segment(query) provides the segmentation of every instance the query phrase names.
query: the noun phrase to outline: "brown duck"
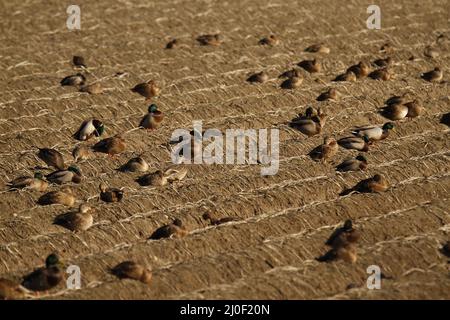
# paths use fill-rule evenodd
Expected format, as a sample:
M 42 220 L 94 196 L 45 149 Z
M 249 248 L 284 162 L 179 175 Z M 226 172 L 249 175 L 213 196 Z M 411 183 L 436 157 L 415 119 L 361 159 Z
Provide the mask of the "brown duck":
M 318 101 L 336 100 L 337 100 L 337 90 L 334 88 L 329 88 L 328 90 L 320 94 L 316 99 Z
M 48 148 L 38 148 L 39 150 L 37 156 L 46 163 L 49 167 L 53 167 L 59 170 L 63 170 L 65 167 L 64 161 L 63 157 L 61 153 L 54 149 Z
M 315 59 L 311 60 L 304 60 L 298 63 L 298 67 L 299 66 L 305 70 L 310 73 L 316 73 L 321 71 L 321 64 Z
M 365 170 L 367 170 L 366 169 L 368 165 L 367 159 L 362 155 L 358 155 L 357 157 L 353 159 L 349 159 L 345 160 L 340 164 L 336 167 L 336 170 L 342 172 Z
M 50 254 L 46 259 L 45 263 L 45 267 L 39 268 L 34 271 L 28 275 L 24 277 L 22 282 L 22 286 L 32 291 L 47 291 L 57 286 L 63 279 L 63 272 L 61 269 L 62 265 L 57 255 L 55 254 Z
M 164 238 L 181 238 L 187 235 L 189 233 L 188 232 L 183 225 L 182 221 L 179 219 L 175 219 L 173 222 L 167 225 L 161 227 L 154 231 L 152 235 L 151 235 L 149 239 L 156 240 Z
M 161 90 L 157 85 L 155 81 L 151 80 L 147 82 L 138 84 L 131 89 L 131 91 L 139 94 L 148 100 L 159 95 Z
M 100 191 L 100 199 L 105 202 L 119 202 L 123 199 L 124 193 L 122 190 L 115 188 L 111 188 L 106 185 L 106 183 L 102 182 L 99 187 Z
M 350 66 L 347 70 L 347 72 L 353 72 L 358 79 L 361 78 L 366 77 L 370 72 L 370 67 L 366 62 L 362 61 L 358 63 L 358 64 Z
M 92 147 L 95 152 L 99 152 L 108 154 L 109 156 L 113 156 L 121 153 L 125 151 L 126 147 L 126 143 L 124 139 L 123 139 L 121 135 L 115 135 L 117 136 L 110 137 L 102 140 L 98 142 Z
M 377 174 L 370 178 L 361 181 L 353 187 L 345 190 L 339 194 L 342 196 L 347 195 L 354 192 L 365 193 L 379 193 L 387 191 L 389 187 L 389 185 L 385 178 L 381 175 Z
M 116 276 L 120 279 L 131 279 L 139 281 L 148 285 L 152 284 L 151 283 L 152 277 L 152 271 L 151 269 L 133 261 L 124 261 L 111 269 L 111 273 Z

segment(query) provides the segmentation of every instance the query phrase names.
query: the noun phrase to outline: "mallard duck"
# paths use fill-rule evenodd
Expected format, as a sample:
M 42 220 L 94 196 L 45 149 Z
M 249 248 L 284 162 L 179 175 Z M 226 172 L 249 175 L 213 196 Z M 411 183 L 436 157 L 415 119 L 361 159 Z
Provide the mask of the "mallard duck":
M 178 167 L 172 167 L 165 170 L 159 170 L 155 172 L 148 174 L 138 178 L 137 181 L 140 185 L 145 186 L 162 186 L 166 185 L 175 181 L 180 181 L 186 177 L 188 171 L 186 166 L 180 166 Z
M 28 189 L 43 192 L 47 189 L 48 185 L 48 182 L 44 180 L 44 179 L 43 175 L 39 172 L 35 172 L 34 177 L 26 176 L 19 177 L 15 179 L 8 183 L 9 188 L 12 189 Z
M 2 278 L 0 280 L 0 300 L 14 300 L 26 298 L 34 296 L 31 291 L 27 290 L 26 288 L 19 284 L 15 282 L 8 279 Z
M 65 167 L 64 161 L 63 157 L 61 153 L 54 149 L 48 148 L 38 148 L 39 150 L 37 156 L 42 160 L 50 167 L 54 167 L 59 170 L 63 170 Z
M 336 229 L 326 242 L 326 245 L 333 247 L 327 253 L 317 259 L 318 261 L 323 262 L 328 262 L 341 259 L 349 263 L 354 263 L 357 261 L 356 244 L 360 237 L 359 232 L 353 228 L 351 220 L 346 220 L 343 227 Z
M 394 124 L 391 122 L 386 122 L 382 127 L 376 126 L 368 126 L 355 128 L 352 132 L 353 134 L 357 136 L 362 137 L 366 136 L 371 141 L 377 141 L 385 139 L 389 136 L 389 130 L 391 130 L 394 128 Z
M 335 100 L 337 100 L 337 90 L 334 88 L 329 88 L 328 90 L 320 94 L 316 99 L 318 101 Z
M 408 108 L 408 112 L 406 116 L 406 117 L 410 118 L 414 118 L 419 116 L 424 113 L 424 108 L 417 99 L 407 103 L 404 105 Z
M 228 217 L 218 218 L 218 219 L 212 216 L 213 215 L 209 213 L 204 213 L 202 216 L 204 220 L 209 220 L 210 224 L 213 225 L 218 225 L 239 220 L 235 217 Z
M 354 192 L 365 193 L 379 193 L 384 192 L 389 189 L 389 185 L 385 178 L 381 175 L 377 174 L 370 178 L 361 181 L 353 187 L 345 190 L 339 194 L 341 196 L 347 195 Z
M 399 120 L 403 119 L 407 116 L 408 112 L 408 108 L 406 105 L 402 104 L 391 104 L 387 106 L 383 108 L 382 107 L 381 113 L 383 116 L 391 120 Z
M 92 94 L 99 94 L 103 93 L 103 88 L 100 82 L 98 82 L 88 85 L 84 85 L 80 87 L 79 91 L 82 92 Z
M 339 147 L 335 139 L 331 137 L 325 137 L 324 140 L 323 144 L 315 148 L 311 151 L 309 155 L 313 160 L 318 161 L 325 162 L 335 156 L 338 151 L 338 147 Z
M 379 67 L 387 67 L 391 65 L 392 63 L 392 58 L 390 57 L 388 57 L 383 59 L 384 58 L 374 60 L 373 63 L 375 65 Z
M 160 94 L 161 90 L 158 86 L 155 81 L 151 80 L 147 82 L 138 84 L 131 89 L 131 91 L 139 94 L 147 99 L 158 96 Z
M 90 154 L 88 147 L 84 145 L 78 145 L 73 149 L 72 154 L 73 157 L 75 162 L 86 160 L 89 158 L 89 154 Z
M 444 124 L 450 127 L 450 111 L 449 113 L 443 114 L 440 120 L 440 123 L 443 124 Z
M 133 279 L 144 283 L 150 286 L 152 278 L 152 270 L 149 268 L 137 263 L 133 261 L 124 261 L 111 269 L 111 273 L 118 277 L 120 279 Z
M 99 185 L 100 193 L 100 199 L 105 202 L 119 202 L 123 199 L 124 193 L 124 191 L 116 188 L 111 188 L 106 185 L 107 184 L 103 182 Z
M 263 71 L 261 71 L 261 72 L 253 74 L 249 77 L 247 79 L 248 82 L 253 83 L 262 83 L 266 82 L 269 78 L 269 76 Z
M 207 45 L 217 46 L 221 44 L 222 42 L 222 38 L 220 34 L 208 34 L 204 35 L 198 36 L 196 40 L 202 45 L 206 46 Z
M 309 119 L 300 119 L 296 118 L 291 121 L 289 125 L 291 127 L 298 130 L 304 134 L 310 137 L 321 133 L 326 121 L 326 114 L 319 109 L 317 115 L 313 116 Z
M 330 53 L 330 49 L 324 45 L 322 44 L 313 44 L 305 49 L 305 52 L 315 53 L 319 53 L 328 54 Z
M 342 81 L 354 82 L 358 79 L 357 78 L 354 72 L 350 71 L 348 71 L 345 73 L 337 76 L 333 81 L 337 82 Z
M 167 49 L 171 49 L 175 48 L 178 44 L 178 40 L 177 39 L 173 39 L 171 40 L 166 44 L 165 48 Z
M 43 205 L 59 204 L 69 206 L 73 206 L 76 200 L 75 196 L 74 196 L 71 188 L 65 187 L 60 190 L 56 191 L 52 191 L 45 194 L 41 196 L 38 200 L 38 204 Z
M 281 74 L 278 78 L 288 78 L 301 77 L 299 70 L 292 68 L 294 69 L 288 70 L 286 71 Z
M 52 173 L 46 176 L 47 180 L 53 183 L 60 184 L 71 182 L 77 183 L 81 183 L 82 177 L 80 170 L 75 166 L 69 166 L 67 170 L 59 170 Z
M 367 63 L 363 61 L 360 61 L 358 64 L 350 66 L 347 70 L 346 72 L 353 72 L 358 79 L 361 78 L 366 77 L 370 72 L 370 65 Z
M 95 136 L 97 137 L 101 136 L 104 132 L 105 127 L 101 120 L 95 119 L 89 119 L 84 121 L 83 121 L 80 127 L 77 131 L 73 136 L 76 139 L 81 141 L 85 141 Z
M 278 44 L 279 44 L 279 40 L 275 35 L 271 35 L 263 38 L 258 41 L 259 46 L 260 45 L 267 45 L 274 46 Z
M 119 168 L 119 171 L 126 172 L 145 172 L 149 169 L 149 165 L 148 164 L 142 157 L 138 156 L 138 157 L 131 158 L 130 160 Z
M 81 56 L 73 56 L 73 57 L 72 61 L 74 66 L 83 68 L 87 68 L 87 66 L 85 62 L 85 59 Z
M 159 110 L 156 104 L 151 104 L 148 108 L 148 112 L 143 118 L 140 123 L 140 127 L 142 127 L 149 130 L 154 130 L 160 127 L 161 124 L 164 118 L 164 114 Z
M 61 226 L 74 232 L 85 231 L 91 227 L 93 223 L 93 217 L 91 213 L 90 214 L 91 208 L 86 203 L 82 203 L 79 207 L 78 211 L 74 212 L 70 212 L 57 216 L 54 221 L 54 224 Z
M 407 98 L 406 97 L 407 93 L 404 93 L 404 94 L 400 96 L 398 95 L 392 96 L 385 101 L 385 104 L 388 106 L 398 104 L 404 104 L 407 102 Z
M 281 87 L 281 88 L 286 89 L 293 89 L 297 88 L 302 84 L 303 80 L 303 78 L 299 77 L 291 77 L 293 78 L 289 78 L 282 82 Z
M 311 60 L 304 60 L 298 63 L 298 67 L 299 66 L 305 70 L 310 73 L 316 73 L 321 71 L 321 64 L 315 59 Z
M 436 58 L 439 56 L 439 51 L 436 49 L 430 46 L 426 46 L 424 50 L 424 55 L 427 57 L 435 59 Z
M 392 75 L 389 69 L 385 68 L 381 68 L 373 71 L 368 75 L 371 79 L 376 80 L 380 80 L 387 81 L 391 79 Z
M 121 135 L 117 135 L 112 137 L 106 138 L 98 142 L 92 147 L 95 152 L 99 152 L 108 154 L 109 156 L 113 156 L 118 154 L 124 152 L 126 148 L 126 143 L 124 139 L 123 139 Z
M 84 84 L 86 80 L 86 78 L 83 74 L 79 73 L 76 73 L 78 74 L 68 76 L 62 79 L 60 83 L 62 87 L 63 86 L 79 86 Z
M 365 152 L 369 151 L 369 147 L 372 143 L 367 136 L 363 136 L 362 138 L 360 137 L 348 137 L 339 139 L 338 142 L 339 145 L 346 149 L 352 149 L 360 151 Z
M 421 74 L 421 78 L 427 81 L 432 82 L 438 82 L 442 80 L 443 76 L 443 72 L 439 67 L 435 67 L 434 69 L 428 72 Z
M 364 170 L 366 169 L 368 165 L 367 160 L 363 155 L 358 155 L 357 157 L 353 159 L 349 159 L 345 160 L 340 164 L 336 167 L 336 170 L 342 172 L 355 171 Z
M 173 223 L 163 226 L 155 230 L 149 239 L 156 240 L 164 238 L 181 238 L 187 235 L 189 233 L 188 232 L 183 225 L 182 221 L 179 219 L 174 219 Z
M 22 282 L 22 286 L 30 290 L 35 291 L 46 291 L 51 289 L 57 286 L 63 279 L 62 263 L 59 260 L 58 256 L 55 254 L 50 254 L 46 259 L 45 263 L 45 267 L 39 268 L 34 271 L 28 275 L 24 277 Z

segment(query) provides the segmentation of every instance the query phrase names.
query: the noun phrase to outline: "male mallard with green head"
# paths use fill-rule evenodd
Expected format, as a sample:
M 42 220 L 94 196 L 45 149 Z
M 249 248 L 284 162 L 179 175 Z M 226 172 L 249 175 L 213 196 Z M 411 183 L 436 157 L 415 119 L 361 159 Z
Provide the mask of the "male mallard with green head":
M 76 183 L 80 183 L 82 179 L 82 175 L 79 169 L 75 166 L 69 166 L 67 170 L 59 170 L 52 173 L 46 176 L 47 180 L 53 183 L 60 184 L 72 182 Z
M 96 119 L 90 119 L 83 121 L 83 122 L 80 127 L 74 135 L 74 138 L 78 140 L 83 141 L 88 140 L 93 137 L 97 137 L 101 136 L 104 132 L 105 127 L 104 126 L 104 125 L 100 120 Z
M 164 118 L 164 114 L 159 110 L 156 104 L 151 104 L 148 108 L 148 112 L 143 118 L 140 123 L 140 127 L 142 127 L 148 130 L 154 130 L 160 127 L 161 124 Z
M 63 279 L 62 263 L 59 260 L 58 256 L 55 254 L 50 254 L 46 259 L 45 263 L 45 267 L 39 268 L 34 271 L 28 275 L 24 277 L 22 282 L 22 286 L 30 290 L 35 291 L 47 291 L 57 286 Z
M 394 128 L 394 124 L 391 122 L 386 122 L 382 127 L 376 126 L 370 126 L 358 127 L 353 130 L 352 133 L 357 136 L 362 137 L 366 136 L 371 141 L 377 141 L 385 139 L 389 136 L 389 132 Z

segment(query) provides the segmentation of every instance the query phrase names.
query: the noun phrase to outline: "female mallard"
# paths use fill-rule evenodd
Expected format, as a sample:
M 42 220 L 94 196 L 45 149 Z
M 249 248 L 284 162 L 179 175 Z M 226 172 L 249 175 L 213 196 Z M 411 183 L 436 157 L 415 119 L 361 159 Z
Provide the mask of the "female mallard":
M 153 97 L 155 97 L 159 95 L 161 90 L 158 86 L 155 81 L 151 80 L 147 82 L 138 84 L 131 89 L 131 91 L 139 94 L 147 99 L 147 100 Z
M 279 44 L 279 40 L 275 35 L 271 35 L 263 38 L 258 41 L 259 46 L 260 45 L 265 45 L 274 46 Z
M 155 172 L 148 174 L 138 178 L 137 181 L 140 185 L 145 186 L 163 186 L 169 183 L 176 181 L 180 181 L 186 177 L 188 171 L 186 166 L 179 166 L 178 168 L 174 166 L 165 170 L 159 170 Z
M 164 118 L 164 114 L 160 111 L 156 105 L 157 104 L 151 104 L 148 108 L 148 112 L 141 121 L 139 126 L 149 130 L 154 130 L 160 127 L 161 124 Z
M 60 184 L 71 182 L 77 183 L 81 183 L 82 177 L 80 170 L 75 166 L 68 166 L 70 167 L 66 170 L 59 170 L 52 173 L 46 176 L 47 180 L 53 183 Z
M 73 56 L 72 62 L 75 67 L 86 68 L 87 68 L 87 66 L 84 57 L 80 56 Z
M 316 53 L 328 54 L 330 53 L 330 49 L 324 45 L 322 44 L 313 44 L 305 49 L 305 52 Z
M 354 192 L 365 193 L 379 193 L 387 191 L 389 187 L 389 185 L 385 178 L 381 175 L 380 174 L 376 174 L 371 178 L 365 179 L 361 181 L 353 187 L 345 190 L 339 194 L 342 196 L 347 195 Z
M 357 242 L 360 238 L 360 234 L 353 226 L 353 222 L 349 219 L 344 222 L 343 226 L 336 229 L 327 240 L 325 244 L 332 247 L 336 247 L 341 245 L 345 243 L 346 242 L 353 242 L 353 243 Z
M 339 139 L 338 142 L 339 145 L 346 149 L 352 149 L 360 151 L 365 152 L 369 151 L 369 147 L 372 143 L 367 136 L 363 136 L 365 137 L 348 137 Z
M 149 239 L 156 240 L 164 238 L 181 238 L 187 235 L 189 233 L 188 232 L 183 225 L 182 221 L 179 219 L 174 219 L 173 223 L 163 226 L 154 231 L 152 235 L 151 235 Z
M 88 85 L 84 85 L 80 87 L 79 91 L 82 92 L 91 94 L 96 95 L 94 94 L 99 94 L 103 93 L 103 88 L 100 82 L 96 82 Z
M 39 172 L 35 172 L 34 177 L 25 176 L 19 177 L 15 179 L 8 183 L 9 188 L 12 189 L 28 189 L 43 192 L 47 189 L 48 185 L 48 182 L 44 180 L 44 179 L 43 175 Z
M 14 300 L 21 299 L 29 297 L 33 297 L 33 294 L 31 292 L 21 285 L 15 282 L 8 279 L 1 278 L 0 281 L 0 300 Z
M 352 159 L 347 159 L 345 160 L 340 164 L 336 167 L 336 170 L 342 172 L 355 171 L 364 170 L 366 169 L 368 165 L 367 160 L 363 155 L 358 155 L 356 158 Z
M 106 185 L 106 183 L 102 182 L 99 187 L 100 191 L 100 199 L 105 202 L 119 202 L 123 199 L 124 193 L 125 192 L 121 190 L 116 188 L 111 188 Z
M 391 104 L 381 109 L 381 114 L 388 119 L 393 120 L 399 120 L 403 119 L 407 116 L 408 112 L 408 108 L 406 105 L 402 104 Z
M 366 77 L 370 72 L 370 68 L 369 64 L 363 61 L 360 61 L 358 64 L 350 66 L 346 71 L 347 72 L 353 72 L 358 79 L 361 78 Z
M 410 118 L 414 118 L 419 116 L 424 113 L 424 108 L 417 99 L 412 101 L 405 104 L 406 108 L 407 106 L 408 112 L 406 116 L 406 117 Z
M 372 79 L 375 80 L 380 80 L 387 81 L 391 79 L 392 75 L 391 71 L 387 68 L 383 68 L 372 71 L 368 76 Z
M 201 216 L 206 220 L 209 220 L 210 224 L 213 225 L 219 225 L 230 222 L 239 220 L 235 217 L 230 217 L 216 218 L 210 213 L 205 213 Z
M 59 225 L 74 232 L 82 231 L 86 231 L 92 226 L 93 222 L 93 217 L 91 213 L 90 214 L 91 208 L 87 204 L 83 203 L 79 207 L 78 211 L 74 212 L 65 213 L 60 215 L 55 218 L 54 223 L 55 225 Z
M 150 286 L 152 278 L 152 270 L 149 268 L 137 263 L 133 261 L 124 261 L 111 269 L 111 273 L 118 277 L 120 279 L 133 279 L 144 283 Z
M 325 162 L 335 156 L 338 151 L 338 147 L 339 147 L 335 139 L 331 137 L 325 137 L 324 139 L 324 143 L 321 145 L 315 148 L 310 152 L 310 156 L 313 160 L 318 161 Z
M 84 145 L 78 145 L 73 149 L 72 154 L 75 163 L 76 162 L 86 160 L 89 158 L 89 154 L 90 154 L 88 147 Z
M 105 153 L 111 156 L 121 153 L 126 150 L 126 145 L 125 141 L 120 134 L 115 136 L 111 137 L 102 140 L 96 143 L 93 147 L 94 151 L 99 152 Z
M 130 159 L 126 164 L 122 165 L 119 169 L 119 171 L 126 172 L 145 172 L 149 169 L 149 165 L 147 163 L 143 158 L 139 156 L 140 157 L 135 157 Z
M 386 122 L 382 127 L 376 126 L 368 126 L 355 128 L 352 132 L 353 134 L 357 136 L 362 137 L 366 136 L 371 141 L 377 141 L 385 139 L 389 136 L 389 130 L 391 130 L 394 128 L 394 124 L 391 122 Z
M 253 74 L 249 77 L 248 77 L 246 81 L 252 83 L 262 83 L 266 82 L 269 78 L 269 76 L 263 71 L 261 71 L 261 72 Z
M 96 119 L 90 119 L 83 121 L 83 122 L 80 127 L 74 135 L 73 135 L 75 139 L 82 141 L 88 140 L 95 136 L 95 137 L 99 137 L 100 136 L 104 133 L 104 129 L 105 129 L 104 125 L 100 120 Z
M 309 119 L 300 119 L 296 118 L 291 121 L 289 125 L 291 125 L 289 126 L 298 130 L 304 134 L 310 137 L 321 133 L 322 130 L 326 120 L 326 114 L 321 111 L 321 109 L 319 109 L 317 115 L 313 116 Z
M 281 88 L 286 89 L 293 89 L 297 88 L 302 84 L 303 80 L 303 78 L 299 77 L 291 77 L 282 82 L 282 83 L 280 86 Z
M 35 291 L 46 291 L 51 289 L 59 284 L 63 279 L 62 263 L 59 260 L 58 256 L 55 254 L 50 254 L 46 259 L 45 263 L 45 267 L 39 268 L 34 271 L 30 274 L 24 277 L 22 282 L 22 286 L 30 290 Z
M 407 93 L 403 93 L 405 94 L 399 96 L 399 95 L 392 96 L 385 101 L 385 104 L 388 106 L 398 104 L 405 104 L 407 101 L 407 97 L 406 99 Z
M 54 149 L 46 148 L 38 148 L 39 150 L 37 156 L 42 160 L 50 167 L 54 167 L 59 170 L 63 170 L 65 167 L 64 161 L 63 157 L 61 153 Z
M 432 82 L 438 82 L 442 80 L 443 76 L 443 71 L 438 67 L 437 67 L 432 70 L 421 74 L 421 78 L 427 81 Z
M 301 77 L 299 70 L 292 68 L 294 69 L 288 70 L 286 71 L 281 74 L 278 78 L 288 78 Z
M 320 94 L 316 99 L 318 101 L 336 100 L 337 100 L 337 90 L 334 88 L 329 88 L 328 90 Z
M 63 86 L 77 86 L 84 85 L 86 79 L 84 75 L 80 73 L 76 73 L 78 74 L 68 76 L 62 79 L 60 83 L 62 87 Z
M 337 82 L 342 81 L 354 82 L 358 79 L 357 78 L 354 72 L 350 71 L 348 71 L 345 73 L 337 76 L 333 81 Z
M 196 40 L 201 44 L 199 45 L 207 46 L 205 45 L 217 46 L 221 44 L 222 42 L 222 38 L 220 34 L 204 34 L 206 35 L 202 35 L 198 36 Z
M 350 242 L 348 242 L 340 246 L 333 248 L 331 248 L 328 252 L 321 256 L 315 259 L 318 261 L 321 262 L 329 262 L 337 260 L 342 260 L 348 263 L 354 264 L 357 260 L 357 253 L 355 244 Z
M 315 59 L 311 60 L 304 60 L 298 63 L 298 66 L 310 73 L 316 73 L 321 71 L 321 64 Z
M 74 196 L 71 188 L 67 187 L 63 187 L 61 190 L 49 192 L 41 196 L 38 200 L 38 204 L 43 205 L 59 204 L 69 206 L 73 206 L 76 200 L 75 196 Z

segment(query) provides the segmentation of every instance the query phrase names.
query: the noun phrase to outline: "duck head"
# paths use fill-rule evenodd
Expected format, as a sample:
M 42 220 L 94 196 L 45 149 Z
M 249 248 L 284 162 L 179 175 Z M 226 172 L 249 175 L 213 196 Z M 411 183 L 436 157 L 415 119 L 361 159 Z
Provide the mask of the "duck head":
M 158 108 L 156 104 L 151 104 L 148 108 L 148 112 L 150 113 L 154 113 L 156 112 Z

